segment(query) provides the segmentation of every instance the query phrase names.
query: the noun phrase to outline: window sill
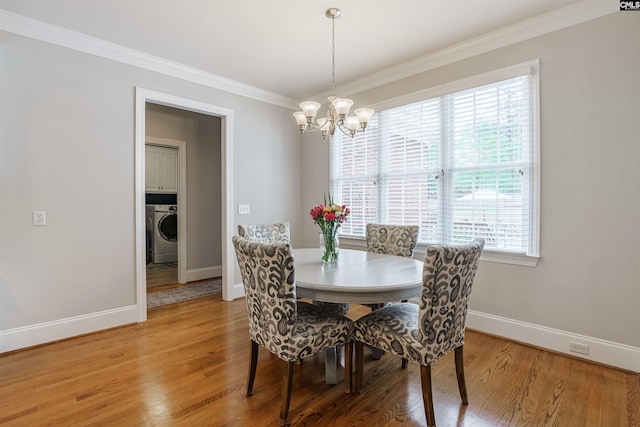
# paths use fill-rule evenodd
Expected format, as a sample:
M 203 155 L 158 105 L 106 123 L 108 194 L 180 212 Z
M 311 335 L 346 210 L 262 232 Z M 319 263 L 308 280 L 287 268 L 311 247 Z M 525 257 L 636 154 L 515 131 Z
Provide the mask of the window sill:
M 509 252 L 504 252 L 493 250 L 484 250 L 481 257 L 481 261 L 518 265 L 530 267 L 536 267 L 539 257 L 537 256 L 531 256 L 524 254 L 517 254 Z M 340 245 L 344 247 L 363 250 L 366 250 L 366 242 L 365 238 L 349 236 L 340 236 Z M 414 258 L 421 259 L 424 257 L 426 246 L 425 244 L 418 244 L 414 252 Z

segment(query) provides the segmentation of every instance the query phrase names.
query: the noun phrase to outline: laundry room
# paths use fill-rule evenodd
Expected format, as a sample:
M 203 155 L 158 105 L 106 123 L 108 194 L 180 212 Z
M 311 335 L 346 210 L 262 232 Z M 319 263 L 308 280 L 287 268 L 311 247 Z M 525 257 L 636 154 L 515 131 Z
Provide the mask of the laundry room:
M 208 279 L 221 277 L 222 267 L 221 157 L 221 118 L 151 103 L 146 103 L 145 184 L 145 217 L 147 292 L 187 285 Z

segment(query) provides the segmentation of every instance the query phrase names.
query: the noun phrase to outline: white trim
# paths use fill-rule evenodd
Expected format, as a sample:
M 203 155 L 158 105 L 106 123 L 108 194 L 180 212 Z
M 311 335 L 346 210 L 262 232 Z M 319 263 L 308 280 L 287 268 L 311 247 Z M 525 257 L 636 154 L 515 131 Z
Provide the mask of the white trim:
M 231 300 L 236 298 L 240 298 L 245 296 L 243 283 L 241 282 L 233 284 L 231 291 L 231 296 L 234 297 L 229 300 Z
M 186 281 L 189 282 L 208 279 L 212 278 L 221 277 L 223 273 L 222 265 L 218 266 L 215 266 L 195 269 L 191 269 L 186 272 Z
M 175 147 L 178 151 L 178 172 L 179 174 L 177 195 L 178 233 L 179 238 L 177 244 L 178 252 L 178 282 L 182 284 L 187 283 L 187 250 L 188 246 L 187 242 L 188 238 L 187 229 L 187 174 L 186 169 L 187 159 L 187 155 L 186 151 L 187 147 L 186 141 L 181 141 L 150 136 L 146 136 L 146 140 L 145 144 L 169 147 Z
M 135 218 L 134 225 L 136 279 L 136 299 L 138 310 L 138 322 L 146 321 L 147 317 L 146 262 L 146 222 L 145 177 L 145 171 L 146 167 L 145 163 L 146 125 L 146 104 L 147 96 L 145 92 L 136 88 L 135 98 L 135 139 L 134 146 L 135 154 L 134 169 Z
M 539 257 L 535 256 L 530 256 L 525 254 L 494 251 L 485 249 L 481 256 L 481 261 L 517 265 L 529 267 L 536 267 Z M 366 250 L 366 239 L 360 237 L 344 236 L 340 236 L 340 246 L 349 249 Z M 426 245 L 421 243 L 416 246 L 413 256 L 414 259 L 420 260 L 424 259 Z
M 556 329 L 475 311 L 469 309 L 467 317 L 466 326 L 472 329 L 565 354 L 638 373 L 640 373 L 640 348 L 573 333 Z M 583 355 L 569 351 L 569 342 L 577 342 L 588 345 L 590 349 L 590 355 Z
M 233 169 L 233 110 L 193 100 L 146 89 L 136 87 L 135 147 L 136 157 L 135 183 L 136 227 L 136 290 L 139 322 L 145 321 L 147 317 L 146 297 L 145 226 L 145 189 L 144 182 L 145 178 L 144 147 L 146 140 L 146 115 L 145 106 L 147 102 L 214 116 L 221 118 L 221 169 L 222 228 L 222 299 L 229 301 L 235 299 L 235 291 L 232 285 L 233 267 L 233 248 L 230 237 L 233 233 L 233 189 L 232 185 Z
M 371 105 L 372 108 L 379 112 L 385 110 L 418 102 L 437 97 L 442 96 L 461 91 L 529 74 L 537 81 L 539 80 L 540 58 L 494 70 L 488 72 L 435 86 L 382 101 Z
M 191 67 L 119 45 L 16 14 L 0 9 L 0 29 L 20 35 L 115 61 L 156 72 L 173 77 L 276 105 L 294 110 L 299 102 L 295 99 Z
M 138 314 L 137 308 L 134 304 L 130 306 L 82 315 L 8 330 L 0 332 L 0 353 L 16 350 L 38 345 L 110 328 L 136 323 Z
M 364 78 L 336 87 L 336 91 L 346 96 L 367 90 L 503 47 L 598 18 L 619 11 L 617 3 L 612 1 L 586 0 L 463 42 L 411 61 L 371 74 Z M 298 109 L 298 100 L 278 94 L 161 58 L 49 24 L 9 12 L 0 9 L 0 29 L 27 37 L 76 50 L 207 86 L 294 110 Z M 306 98 L 317 99 L 324 99 L 329 93 L 320 93 Z
M 536 267 L 539 259 L 539 256 L 532 256 L 521 253 L 513 253 L 496 251 L 485 249 L 481 256 L 481 261 L 509 264 L 530 267 Z
M 221 148 L 221 157 L 223 160 L 221 166 L 222 200 L 223 204 L 221 208 L 222 216 L 222 239 L 223 243 L 222 260 L 223 292 L 222 296 L 223 300 L 230 301 L 236 298 L 235 286 L 231 284 L 235 271 L 234 267 L 235 253 L 231 237 L 235 234 L 233 227 L 234 212 L 233 187 L 233 161 L 233 131 L 234 127 L 233 114 L 233 110 L 229 110 L 221 124 L 221 133 L 223 136 L 223 142 Z

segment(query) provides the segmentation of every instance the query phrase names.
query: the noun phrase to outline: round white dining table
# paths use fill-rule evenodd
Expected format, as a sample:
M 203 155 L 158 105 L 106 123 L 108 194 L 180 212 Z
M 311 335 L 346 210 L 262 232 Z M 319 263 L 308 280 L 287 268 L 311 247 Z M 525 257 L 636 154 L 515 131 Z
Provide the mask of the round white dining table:
M 366 252 L 358 250 L 340 249 L 337 263 L 323 264 L 321 257 L 321 249 L 317 248 L 294 249 L 297 296 L 325 302 L 370 304 L 404 300 L 421 295 L 423 262 L 412 258 Z

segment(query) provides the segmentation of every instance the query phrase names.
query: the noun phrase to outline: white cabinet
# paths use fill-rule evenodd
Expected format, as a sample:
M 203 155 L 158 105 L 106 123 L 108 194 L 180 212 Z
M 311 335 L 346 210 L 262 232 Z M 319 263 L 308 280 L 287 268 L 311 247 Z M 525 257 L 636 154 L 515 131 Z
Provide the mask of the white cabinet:
M 176 148 L 164 147 L 149 145 L 145 145 L 145 191 L 151 193 L 177 193 L 178 185 L 178 152 Z

